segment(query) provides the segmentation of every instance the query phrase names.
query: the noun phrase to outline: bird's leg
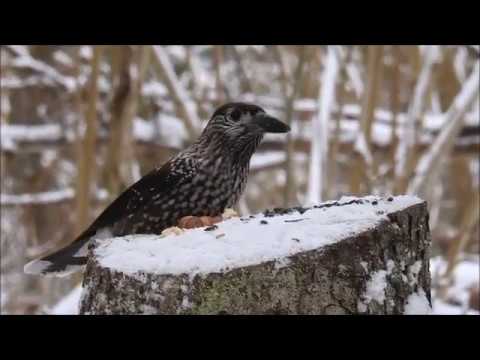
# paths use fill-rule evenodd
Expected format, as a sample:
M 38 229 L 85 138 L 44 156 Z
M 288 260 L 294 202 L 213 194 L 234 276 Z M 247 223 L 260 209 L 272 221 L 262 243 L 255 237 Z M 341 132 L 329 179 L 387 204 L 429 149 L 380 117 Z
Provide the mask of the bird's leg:
M 222 220 L 226 220 L 234 217 L 238 217 L 238 215 L 233 209 L 229 208 L 224 211 L 222 215 L 218 216 L 199 216 L 201 217 L 194 216 L 186 216 L 181 218 L 178 222 L 178 227 L 181 228 L 187 229 L 207 226 L 211 226 L 222 221 Z
M 167 236 L 172 234 L 179 235 L 185 231 L 185 229 L 189 229 L 208 226 L 211 226 L 224 220 L 239 216 L 233 209 L 229 208 L 224 211 L 222 215 L 216 216 L 185 216 L 179 219 L 177 226 L 170 227 L 162 231 L 161 237 Z
M 187 229 L 200 228 L 198 227 L 210 226 L 223 220 L 221 216 L 212 217 L 206 216 L 184 216 L 178 220 L 177 226 L 173 226 L 163 230 L 161 234 L 161 237 L 167 236 L 172 234 L 176 235 L 180 235 L 182 233 Z
M 211 226 L 216 223 L 220 222 L 223 220 L 221 216 L 209 217 L 211 216 L 186 216 L 181 218 L 178 222 L 178 227 L 185 229 L 198 228 L 198 227 Z

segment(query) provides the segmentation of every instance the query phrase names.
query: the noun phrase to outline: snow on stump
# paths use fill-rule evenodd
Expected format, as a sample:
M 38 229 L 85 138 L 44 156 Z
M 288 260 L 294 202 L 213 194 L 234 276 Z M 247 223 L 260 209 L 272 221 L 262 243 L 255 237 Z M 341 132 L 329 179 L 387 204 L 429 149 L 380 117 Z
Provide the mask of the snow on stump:
M 275 209 L 255 216 L 230 219 L 211 227 L 192 229 L 180 234 L 163 237 L 152 235 L 133 235 L 104 240 L 90 249 L 80 309 L 80 314 L 408 314 L 429 313 L 431 305 L 429 261 L 430 237 L 426 202 L 415 197 L 403 196 L 384 198 L 369 196 L 361 198 L 344 197 L 338 201 L 325 203 L 309 208 Z

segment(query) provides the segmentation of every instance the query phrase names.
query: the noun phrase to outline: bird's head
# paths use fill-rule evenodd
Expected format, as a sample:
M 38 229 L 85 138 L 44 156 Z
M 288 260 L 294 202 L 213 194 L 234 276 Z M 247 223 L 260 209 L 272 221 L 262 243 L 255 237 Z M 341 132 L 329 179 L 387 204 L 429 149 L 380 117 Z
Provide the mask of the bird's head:
M 269 115 L 260 107 L 253 104 L 235 102 L 225 104 L 219 107 L 213 114 L 197 143 L 201 149 L 206 150 L 210 157 L 213 153 L 220 156 L 226 153 L 231 154 L 236 161 L 248 162 L 251 156 L 256 149 L 263 137 L 264 133 L 285 133 L 290 131 L 290 126 Z
M 261 136 L 266 133 L 285 133 L 290 131 L 290 126 L 267 114 L 263 108 L 253 104 L 236 102 L 234 103 L 228 103 L 218 108 L 213 114 L 204 131 L 208 133 L 220 132 L 225 136 L 238 140 L 243 137 L 256 137 Z

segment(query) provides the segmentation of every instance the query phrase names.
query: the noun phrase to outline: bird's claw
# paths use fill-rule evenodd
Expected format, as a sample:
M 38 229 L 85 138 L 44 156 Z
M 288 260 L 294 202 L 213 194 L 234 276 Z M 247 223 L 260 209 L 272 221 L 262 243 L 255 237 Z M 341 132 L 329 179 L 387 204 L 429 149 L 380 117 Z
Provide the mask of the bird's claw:
M 217 223 L 222 221 L 222 217 L 220 216 L 211 217 L 209 216 L 199 216 L 201 217 L 193 216 L 186 216 L 182 218 L 178 221 L 178 225 L 180 228 L 187 229 L 202 227 L 207 226 L 211 226 Z
M 238 217 L 238 214 L 233 209 L 229 208 L 224 210 L 223 214 L 220 216 L 188 216 L 182 217 L 178 222 L 178 228 L 188 229 L 209 226 L 211 226 L 222 221 L 222 220 L 226 220 L 234 217 Z
M 190 229 L 202 227 L 209 227 L 224 220 L 240 216 L 232 209 L 228 207 L 221 216 L 187 216 L 180 218 L 178 222 L 178 226 L 173 226 L 166 229 L 161 232 L 161 238 L 169 235 L 179 235 L 183 233 L 186 229 Z

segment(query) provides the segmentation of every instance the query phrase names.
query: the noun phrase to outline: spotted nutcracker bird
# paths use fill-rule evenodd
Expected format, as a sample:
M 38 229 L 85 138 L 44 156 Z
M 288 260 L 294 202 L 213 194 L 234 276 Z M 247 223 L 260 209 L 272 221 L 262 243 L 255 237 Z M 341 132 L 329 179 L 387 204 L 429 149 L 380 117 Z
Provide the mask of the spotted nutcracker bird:
M 86 263 L 86 253 L 90 240 L 132 234 L 159 234 L 165 229 L 176 225 L 180 219 L 186 216 L 220 216 L 226 208 L 234 207 L 245 188 L 249 170 L 249 162 L 265 133 L 284 133 L 290 130 L 289 126 L 269 115 L 259 106 L 243 103 L 229 103 L 222 106 L 215 111 L 199 138 L 190 146 L 176 155 L 163 165 L 154 169 L 127 189 L 107 207 L 79 237 L 69 245 L 49 255 L 31 262 L 25 266 L 25 273 L 61 276 L 80 270 Z

